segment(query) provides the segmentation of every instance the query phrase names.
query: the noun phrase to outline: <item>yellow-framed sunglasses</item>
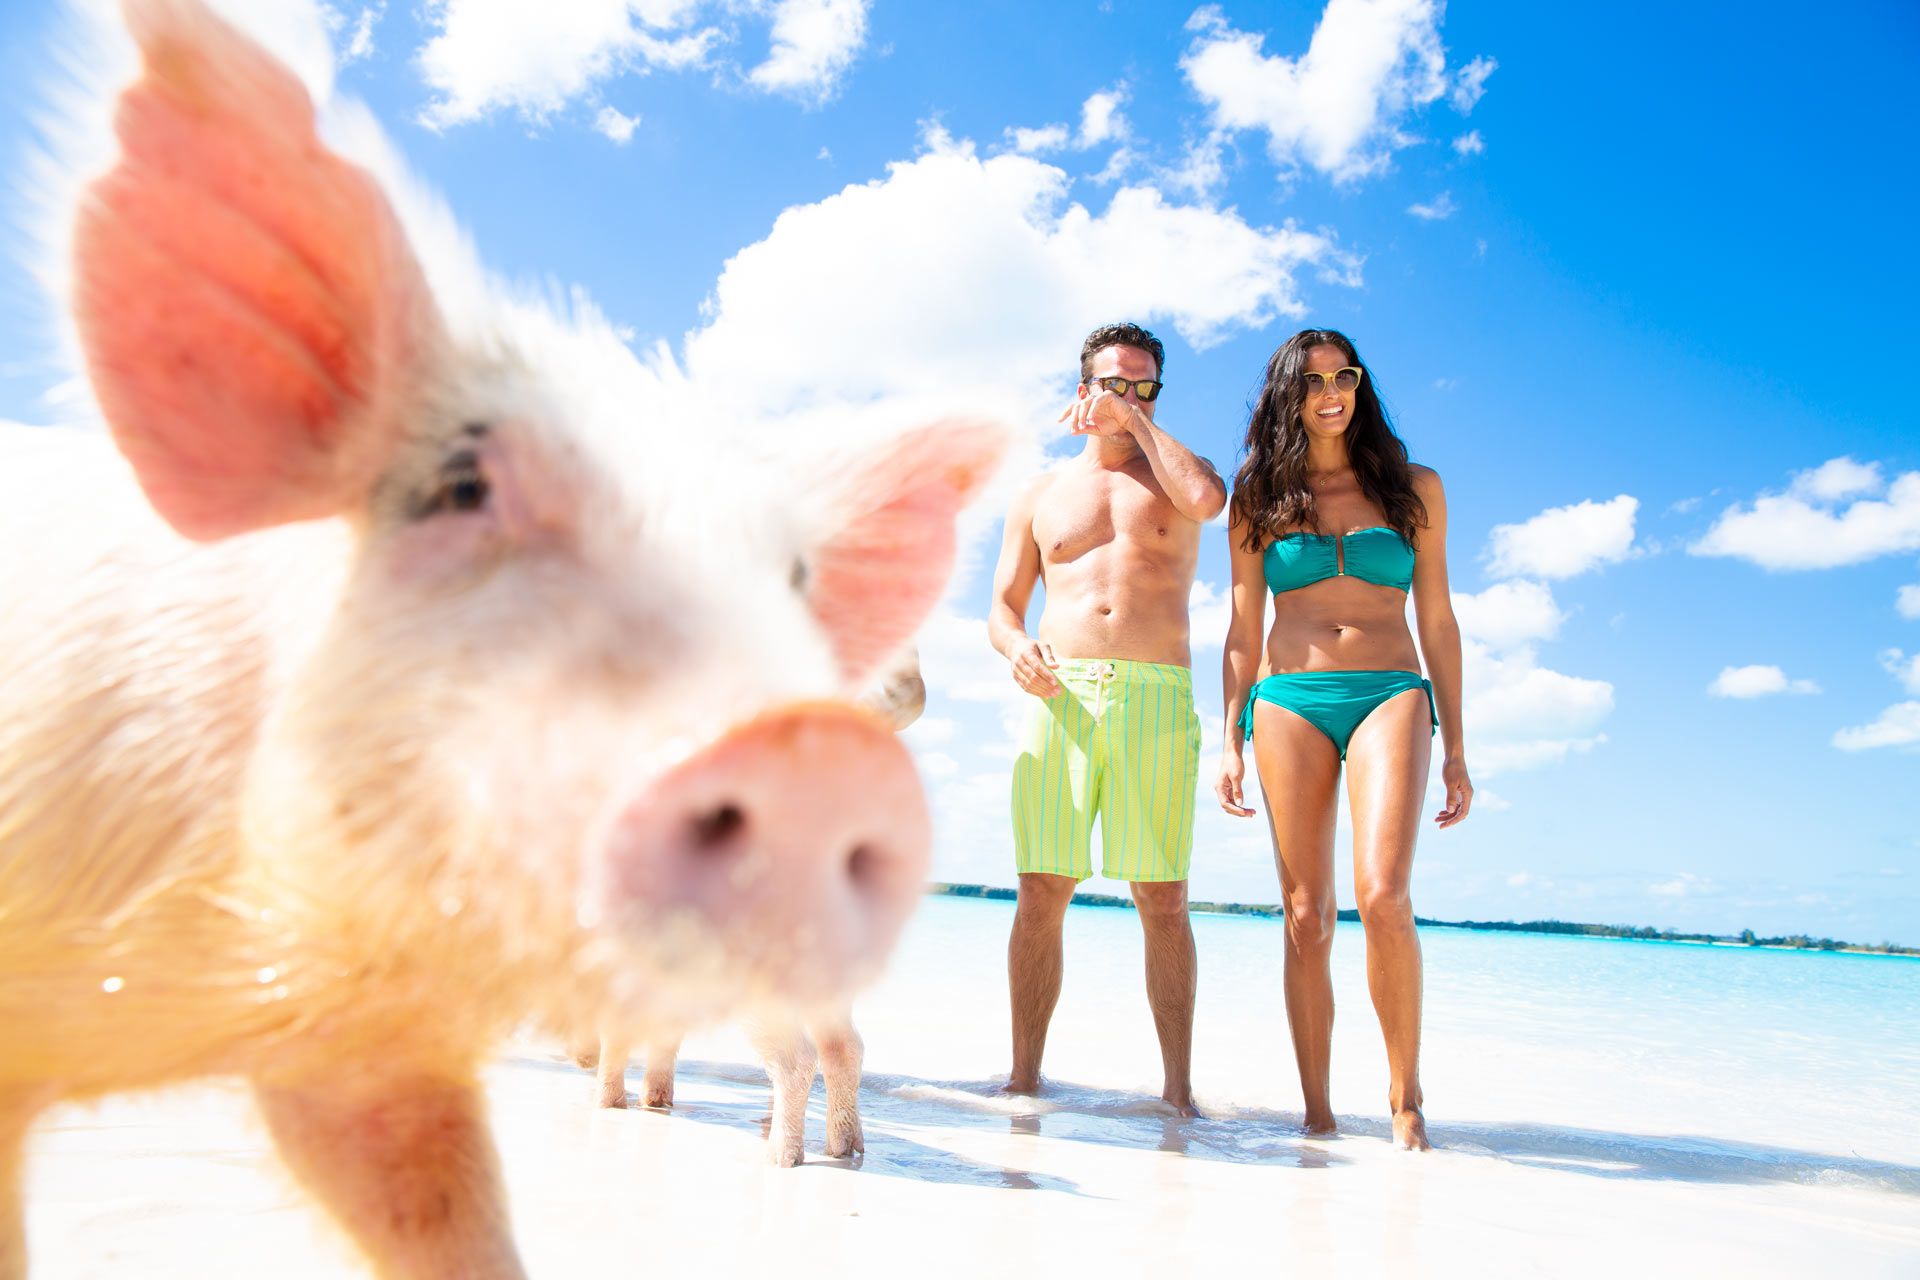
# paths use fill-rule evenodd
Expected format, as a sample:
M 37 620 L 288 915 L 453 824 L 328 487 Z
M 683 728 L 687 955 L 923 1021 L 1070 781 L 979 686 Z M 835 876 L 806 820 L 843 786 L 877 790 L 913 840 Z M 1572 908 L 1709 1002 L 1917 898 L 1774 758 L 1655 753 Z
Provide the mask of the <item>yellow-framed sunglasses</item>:
M 1327 388 L 1329 378 L 1334 389 L 1343 392 L 1353 391 L 1359 385 L 1365 373 L 1360 367 L 1350 366 L 1336 370 L 1329 374 L 1311 371 L 1305 373 L 1304 377 L 1307 391 L 1310 396 L 1323 394 Z

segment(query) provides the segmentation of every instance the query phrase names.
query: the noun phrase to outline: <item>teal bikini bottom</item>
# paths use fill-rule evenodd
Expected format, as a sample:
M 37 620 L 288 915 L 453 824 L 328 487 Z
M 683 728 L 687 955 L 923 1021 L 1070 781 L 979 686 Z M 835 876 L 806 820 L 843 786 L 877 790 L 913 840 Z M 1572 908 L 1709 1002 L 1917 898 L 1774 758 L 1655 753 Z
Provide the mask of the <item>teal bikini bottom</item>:
M 1337 670 L 1274 674 L 1255 683 L 1239 721 L 1245 741 L 1253 737 L 1253 708 L 1261 699 L 1294 712 L 1321 730 L 1333 743 L 1344 761 L 1349 741 L 1361 723 L 1384 701 L 1408 690 L 1425 689 L 1434 730 L 1438 728 L 1431 683 L 1416 672 L 1398 671 Z

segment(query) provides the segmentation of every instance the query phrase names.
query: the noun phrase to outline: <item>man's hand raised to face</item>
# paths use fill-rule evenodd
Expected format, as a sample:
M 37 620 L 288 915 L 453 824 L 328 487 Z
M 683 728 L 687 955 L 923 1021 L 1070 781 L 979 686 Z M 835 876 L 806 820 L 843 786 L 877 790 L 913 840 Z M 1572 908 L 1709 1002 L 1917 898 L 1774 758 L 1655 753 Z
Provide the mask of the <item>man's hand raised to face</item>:
M 1089 395 L 1078 397 L 1063 410 L 1056 421 L 1071 421 L 1071 435 L 1113 436 L 1130 431 L 1135 408 L 1124 397 L 1103 389 L 1096 389 Z

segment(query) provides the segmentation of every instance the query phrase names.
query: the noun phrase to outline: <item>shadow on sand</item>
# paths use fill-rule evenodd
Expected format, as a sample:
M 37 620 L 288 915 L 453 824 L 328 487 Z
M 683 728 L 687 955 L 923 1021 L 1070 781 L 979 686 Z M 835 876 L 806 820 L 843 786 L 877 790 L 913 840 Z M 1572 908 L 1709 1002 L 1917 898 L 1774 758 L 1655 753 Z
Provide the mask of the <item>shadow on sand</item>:
M 921 1180 L 1081 1192 L 1069 1179 L 982 1163 L 906 1137 L 907 1130 L 994 1131 L 1178 1154 L 1235 1163 L 1327 1168 L 1352 1162 L 1338 1151 L 1342 1141 L 1303 1139 L 1299 1112 L 1237 1107 L 1196 1120 L 1180 1120 L 1158 1098 L 1049 1080 L 1043 1093 L 1030 1097 L 1000 1094 L 1004 1080 L 943 1081 L 870 1073 L 862 1081 L 860 1102 L 869 1148 L 865 1161 L 819 1161 Z M 1778 1183 L 1867 1189 L 1920 1198 L 1920 1168 L 1866 1158 L 1691 1136 L 1638 1134 L 1521 1123 L 1438 1121 L 1428 1118 L 1435 1147 L 1449 1154 L 1601 1178 L 1751 1185 Z M 681 1061 L 679 1077 L 739 1093 L 741 1100 L 676 1107 L 674 1114 L 700 1122 L 764 1132 L 764 1073 L 746 1064 Z M 1340 1116 L 1342 1137 L 1391 1141 L 1390 1125 L 1384 1118 Z M 810 1108 L 809 1133 L 817 1135 L 824 1124 L 823 1089 L 817 1084 Z M 570 1064 L 522 1062 L 576 1070 Z
M 819 1154 L 820 1135 L 825 1131 L 824 1086 L 817 1079 L 808 1112 L 808 1153 L 804 1167 L 852 1169 L 922 1182 L 1060 1192 L 1092 1199 L 1071 1179 L 976 1160 L 948 1149 L 917 1142 L 900 1130 L 901 1123 L 926 1125 L 928 1116 L 901 1117 L 878 1089 L 879 1076 L 863 1078 L 860 1102 L 867 1153 L 838 1160 Z M 695 1083 L 728 1095 L 722 1100 L 688 1101 L 683 1087 L 670 1112 L 674 1118 L 750 1132 L 764 1139 L 769 1127 L 767 1077 L 758 1067 L 735 1063 L 687 1061 L 679 1061 L 675 1079 L 683 1085 Z M 567 1060 L 522 1056 L 510 1060 L 510 1066 L 580 1075 L 583 1082 L 582 1106 L 592 1104 L 591 1075 Z M 639 1066 L 628 1066 L 629 1091 L 638 1082 Z M 950 1117 L 936 1117 L 951 1127 Z

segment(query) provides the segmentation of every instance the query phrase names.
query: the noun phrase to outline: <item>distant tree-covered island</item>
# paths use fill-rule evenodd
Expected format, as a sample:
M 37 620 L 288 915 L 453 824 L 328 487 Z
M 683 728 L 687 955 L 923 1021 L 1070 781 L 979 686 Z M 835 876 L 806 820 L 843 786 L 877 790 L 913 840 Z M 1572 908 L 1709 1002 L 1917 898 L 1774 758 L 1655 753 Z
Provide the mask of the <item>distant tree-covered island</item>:
M 1417 926 L 1488 931 L 1569 935 L 1655 941 L 1910 956 L 1920 956 L 1920 948 L 1885 942 L 1875 945 L 1799 935 L 1763 937 L 1748 929 L 1736 935 L 1719 935 L 1629 926 L 1547 920 L 1525 921 L 1448 921 L 1415 916 Z M 1285 912 L 1279 904 L 1192 902 L 1189 909 L 1195 912 L 1280 919 Z M 973 884 L 932 883 L 927 892 L 946 896 L 1014 900 L 1018 894 L 1011 888 Z M 1076 892 L 1073 902 L 1082 905 L 1133 909 L 1130 897 Z M 1341 921 L 1358 922 L 1360 913 L 1352 908 L 1337 912 Z

